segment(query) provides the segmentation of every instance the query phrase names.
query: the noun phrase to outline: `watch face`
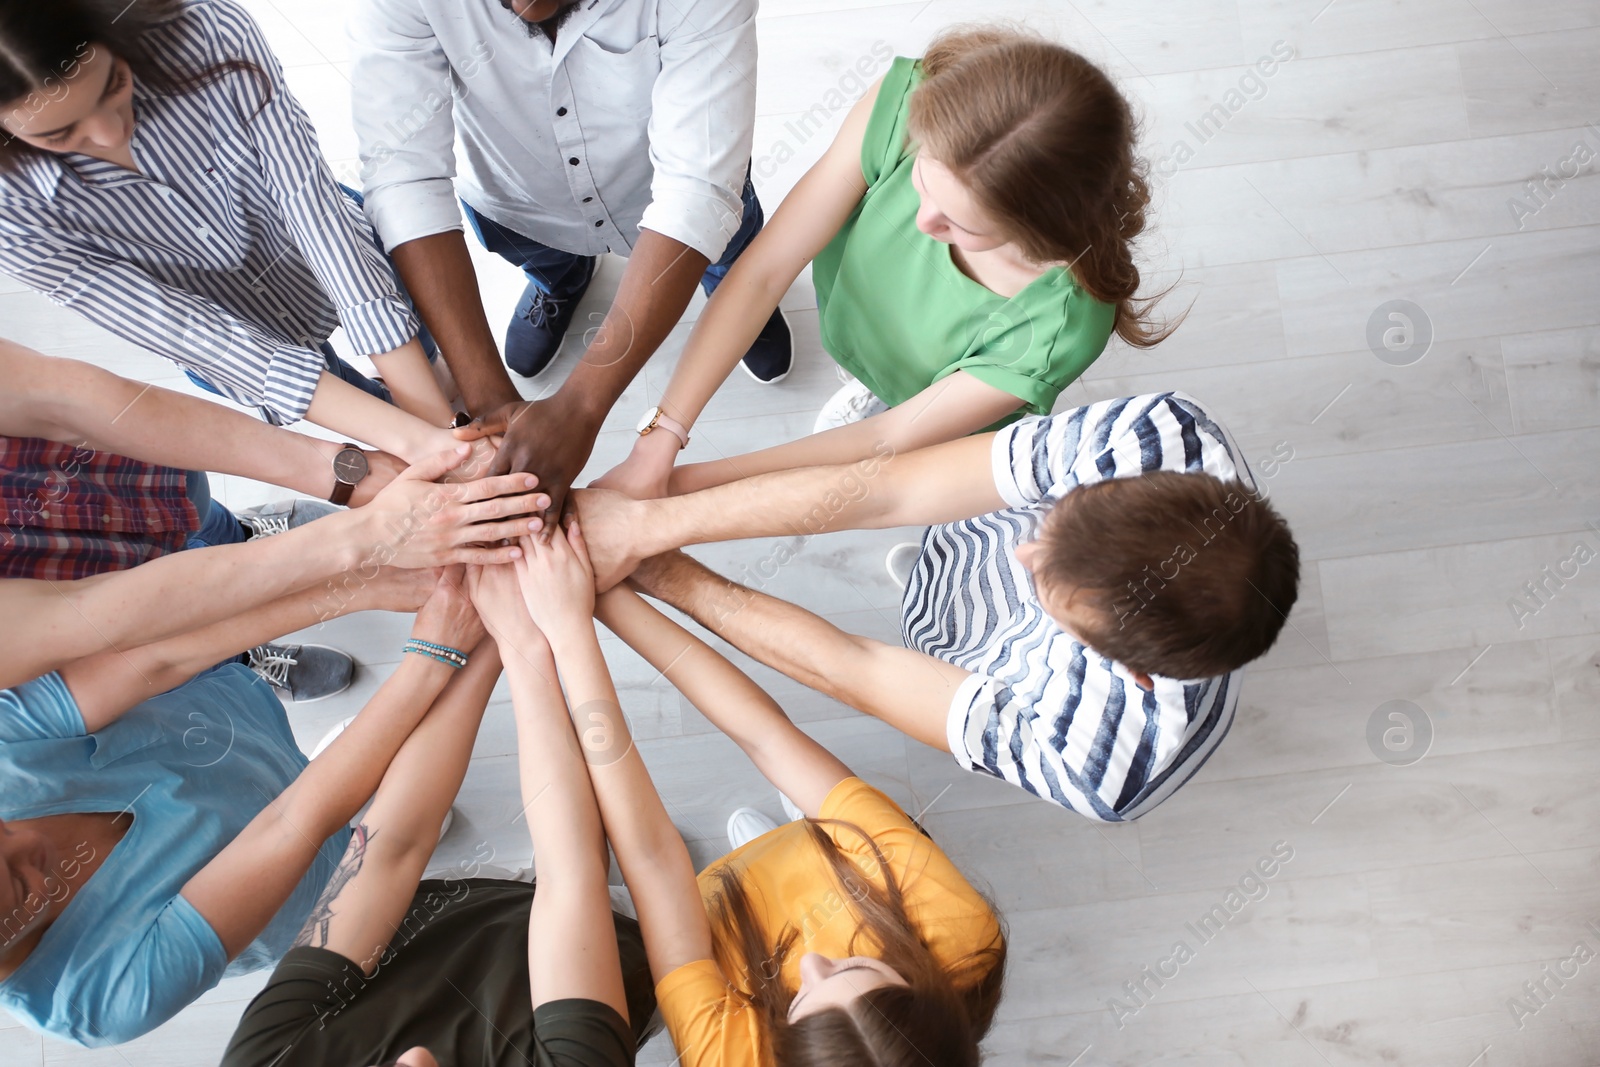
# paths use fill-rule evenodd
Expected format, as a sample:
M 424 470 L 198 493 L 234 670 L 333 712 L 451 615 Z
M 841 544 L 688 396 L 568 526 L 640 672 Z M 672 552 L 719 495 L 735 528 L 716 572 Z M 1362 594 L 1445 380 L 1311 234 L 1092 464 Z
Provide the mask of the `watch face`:
M 367 458 L 361 450 L 353 448 L 344 448 L 335 456 L 333 463 L 334 474 L 337 480 L 343 484 L 354 485 L 358 483 L 367 475 L 369 468 Z
M 652 427 L 655 421 L 658 417 L 661 409 L 657 406 L 647 410 L 636 427 L 638 433 L 642 434 Z

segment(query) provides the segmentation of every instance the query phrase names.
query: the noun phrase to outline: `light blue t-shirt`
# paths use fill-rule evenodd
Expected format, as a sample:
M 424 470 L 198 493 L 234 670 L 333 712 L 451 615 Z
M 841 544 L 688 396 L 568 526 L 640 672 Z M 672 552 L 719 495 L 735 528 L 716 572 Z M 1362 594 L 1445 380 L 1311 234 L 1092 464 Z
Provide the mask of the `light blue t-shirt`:
M 216 932 L 179 893 L 184 885 L 295 779 L 308 762 L 295 744 L 282 704 L 268 685 L 240 664 L 212 668 L 184 685 L 142 703 L 102 730 L 88 735 L 78 707 L 58 673 L 0 692 L 0 820 L 20 820 L 72 812 L 131 812 L 132 826 L 11 977 L 0 983 L 0 1004 L 27 1026 L 90 1048 L 130 1041 L 171 1018 L 225 976 L 268 967 L 290 947 L 348 844 L 347 828 L 329 838 L 287 902 L 262 934 L 230 964 Z

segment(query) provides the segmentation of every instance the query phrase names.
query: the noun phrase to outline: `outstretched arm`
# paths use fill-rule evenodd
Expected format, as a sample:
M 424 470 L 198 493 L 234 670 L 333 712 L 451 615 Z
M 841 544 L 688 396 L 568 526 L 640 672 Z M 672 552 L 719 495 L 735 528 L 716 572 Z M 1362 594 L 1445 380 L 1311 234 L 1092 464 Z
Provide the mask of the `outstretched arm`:
M 945 726 L 950 700 L 970 672 L 919 652 L 844 632 L 811 612 L 724 579 L 683 554 L 674 552 L 647 560 L 636 571 L 633 580 L 641 590 L 677 608 L 748 655 L 810 687 L 884 721 L 926 745 L 948 750 Z
M 644 558 L 687 545 L 767 536 L 812 535 L 833 531 L 941 523 L 979 515 L 1005 506 L 991 472 L 992 433 L 898 454 L 882 443 L 870 458 L 854 463 L 774 472 L 675 497 L 636 500 L 606 489 L 585 490 L 574 494 L 601 591 L 626 576 Z
M 362 822 L 356 829 L 340 865 L 295 943 L 329 949 L 356 963 L 370 976 L 410 908 L 420 879 L 436 847 L 440 827 L 465 777 L 480 721 L 499 672 L 499 655 L 493 641 L 483 640 L 471 654 L 469 664 L 450 679 L 429 712 L 396 753 Z
M 962 371 L 937 382 L 902 404 L 858 422 L 817 433 L 784 444 L 734 457 L 679 466 L 669 480 L 672 493 L 682 494 L 765 473 L 799 468 L 853 463 L 887 450 L 897 455 L 964 437 L 990 426 L 1023 406 L 1019 399 Z
M 829 791 L 852 773 L 849 767 L 796 726 L 766 692 L 724 657 L 642 599 L 632 588 L 622 584 L 599 598 L 596 617 L 665 676 L 686 698 L 744 751 L 766 778 L 811 817 L 818 817 Z
M 299 883 L 327 837 L 346 824 L 374 793 L 400 748 L 452 679 L 456 669 L 429 658 L 410 653 L 403 660 L 348 728 L 229 844 L 185 884 L 181 895 L 203 916 L 216 933 L 230 960 L 258 936 Z M 447 571 L 413 627 L 412 637 L 463 650 L 475 647 L 484 634 L 465 592 L 457 587 L 461 575 Z
M 606 1003 L 628 1018 L 607 884 L 608 859 L 605 837 L 583 756 L 557 676 L 557 661 L 527 613 L 512 567 L 482 569 L 473 576 L 473 596 L 501 647 L 511 686 L 517 729 L 523 809 L 538 866 L 538 890 L 531 910 L 528 946 L 530 983 L 534 1008 L 553 1000 L 576 997 Z M 562 677 L 579 715 L 594 696 L 589 668 L 564 652 L 559 659 Z M 551 549 L 534 544 L 534 556 L 524 566 L 548 575 Z M 592 619 L 566 616 L 573 630 L 587 629 L 593 642 Z M 566 548 L 566 539 L 558 532 L 552 540 Z
M 380 566 L 422 567 L 462 562 L 504 562 L 521 553 L 517 546 L 477 547 L 525 533 L 537 520 L 513 519 L 546 506 L 548 498 L 534 492 L 529 476 L 518 475 L 443 486 L 432 482 L 463 463 L 465 452 L 446 452 L 408 469 L 366 507 L 333 515 L 279 535 L 249 542 L 174 553 L 129 570 L 68 583 L 20 579 L 0 581 L 0 685 L 10 686 L 54 670 L 68 662 L 112 648 L 126 648 L 173 636 L 229 617 L 342 573 L 344 587 L 372 580 Z
M 224 405 L 122 377 L 83 361 L 49 357 L 14 343 L 0 339 L 0 376 L 8 385 L 0 397 L 0 433 L 16 437 L 35 437 L 122 455 L 153 464 L 236 475 L 289 488 L 315 498 L 327 498 L 335 488 L 332 461 L 341 445 L 276 427 Z M 354 489 L 351 506 L 366 504 L 405 467 L 388 453 L 370 453 L 371 474 Z
M 610 843 L 633 896 L 652 973 L 657 981 L 684 964 L 713 958 L 710 929 L 687 848 L 668 815 L 629 732 L 593 628 L 593 579 L 584 557 L 581 531 L 575 523 L 564 538 L 558 530 L 548 545 L 526 544 L 528 563 L 518 569 L 525 601 L 534 621 L 548 634 L 571 704 L 577 735 Z

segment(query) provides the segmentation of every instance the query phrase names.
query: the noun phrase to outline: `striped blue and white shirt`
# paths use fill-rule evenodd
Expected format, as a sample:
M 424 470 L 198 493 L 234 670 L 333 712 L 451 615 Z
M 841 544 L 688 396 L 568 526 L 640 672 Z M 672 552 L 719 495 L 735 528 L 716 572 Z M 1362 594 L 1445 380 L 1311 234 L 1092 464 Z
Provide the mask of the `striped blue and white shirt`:
M 149 31 L 144 42 L 154 60 L 168 71 L 192 74 L 229 59 L 254 62 L 266 75 L 270 90 L 249 72 L 230 72 L 193 91 L 161 96 L 135 83 L 132 151 L 139 172 L 76 153 L 30 153 L 0 177 L 0 270 L 111 331 L 193 370 L 237 403 L 264 407 L 277 422 L 303 418 L 325 363 L 317 347 L 342 322 L 356 351 L 368 355 L 388 352 L 417 336 L 417 322 L 360 208 L 342 193 L 320 153 L 314 128 L 284 83 L 280 66 L 254 21 L 234 0 L 188 0 L 174 17 Z
M 1042 610 L 1029 575 L 1012 553 L 1057 501 L 1081 485 L 1153 471 L 1202 472 L 1254 488 L 1254 479 L 1225 432 L 1197 402 L 1179 392 L 1112 400 L 1016 423 L 997 433 L 992 452 L 993 477 L 1008 509 L 929 529 L 903 601 L 903 633 L 908 646 L 973 672 L 953 697 L 946 728 L 951 751 L 966 769 L 992 775 L 1095 820 L 1131 820 L 1149 811 L 1198 770 L 1232 723 L 1240 671 L 1216 678 L 1184 681 L 1155 676 L 1153 691 L 1140 688 L 1130 670 L 1084 646 Z

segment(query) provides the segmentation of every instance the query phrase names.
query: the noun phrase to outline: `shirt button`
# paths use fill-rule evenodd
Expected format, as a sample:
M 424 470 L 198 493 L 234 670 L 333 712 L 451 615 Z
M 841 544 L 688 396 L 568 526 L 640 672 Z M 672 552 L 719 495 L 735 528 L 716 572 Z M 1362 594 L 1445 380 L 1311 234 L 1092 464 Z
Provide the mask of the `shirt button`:
M 200 226 L 195 229 L 194 234 L 196 238 L 204 240 L 208 239 L 212 236 L 212 232 L 210 228 L 205 226 Z
M 591 196 L 585 196 L 582 201 L 584 203 L 588 203 L 592 202 L 594 198 Z
M 568 108 L 564 107 L 559 107 L 556 111 L 557 117 L 564 116 L 568 113 Z
M 603 220 L 596 220 L 594 224 L 596 228 L 603 227 Z
M 570 165 L 575 166 L 579 165 L 580 161 L 578 157 L 570 157 L 568 161 Z

